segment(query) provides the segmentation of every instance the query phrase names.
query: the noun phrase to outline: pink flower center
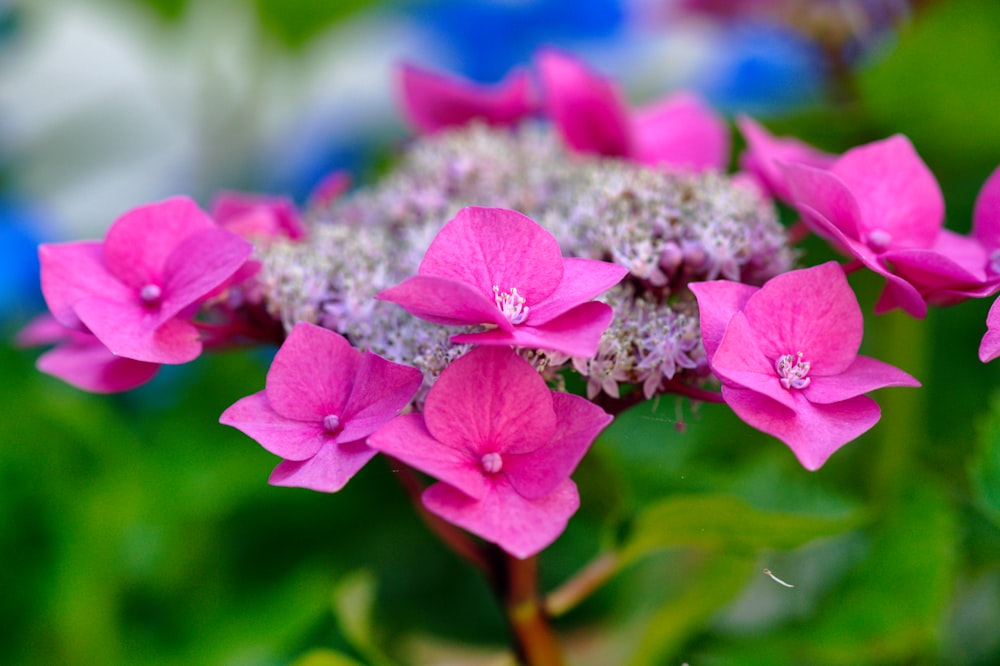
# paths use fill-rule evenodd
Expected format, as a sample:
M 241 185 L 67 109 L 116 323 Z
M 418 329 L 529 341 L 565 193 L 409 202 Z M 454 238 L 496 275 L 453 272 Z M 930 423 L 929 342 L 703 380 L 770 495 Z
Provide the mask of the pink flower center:
M 525 305 L 526 299 L 518 293 L 517 288 L 513 288 L 508 292 L 500 292 L 498 284 L 492 287 L 494 294 L 494 299 L 497 306 L 502 313 L 512 324 L 516 325 L 524 322 L 528 315 L 529 311 L 529 307 Z
M 781 356 L 775 363 L 775 368 L 779 377 L 779 381 L 784 388 L 789 389 L 803 389 L 810 385 L 811 379 L 807 376 L 810 369 L 810 362 L 802 360 L 802 351 L 794 355 L 788 354 Z
M 148 283 L 141 288 L 139 293 L 142 301 L 145 305 L 150 306 L 158 305 L 162 295 L 162 289 L 157 285 L 152 283 Z
M 892 241 L 892 237 L 890 233 L 883 229 L 875 229 L 869 232 L 867 239 L 868 244 L 871 249 L 876 252 L 883 252 L 888 249 Z
M 481 459 L 481 464 L 484 472 L 488 474 L 496 474 L 501 471 L 503 464 L 502 458 L 500 454 L 496 452 L 491 452 L 483 455 Z
M 324 429 L 327 434 L 332 434 L 336 432 L 340 426 L 340 421 L 338 416 L 334 414 L 329 414 L 323 418 L 323 425 Z

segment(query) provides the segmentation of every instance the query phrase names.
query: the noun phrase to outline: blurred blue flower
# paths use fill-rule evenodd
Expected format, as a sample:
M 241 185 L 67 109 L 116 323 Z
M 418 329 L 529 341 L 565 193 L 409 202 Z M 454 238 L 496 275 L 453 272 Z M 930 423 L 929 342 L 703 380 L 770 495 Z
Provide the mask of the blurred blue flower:
M 14 319 L 23 320 L 42 309 L 43 305 L 39 281 L 39 269 L 37 247 L 43 236 L 42 230 L 45 220 L 41 213 L 29 205 L 8 196 L 0 196 L 0 323 Z
M 789 28 L 768 22 L 734 23 L 723 29 L 714 66 L 704 74 L 703 93 L 721 110 L 727 113 L 743 112 L 755 115 L 780 114 L 821 99 L 827 84 L 827 65 L 816 43 Z
M 530 61 L 537 49 L 544 45 L 566 46 L 578 41 L 613 38 L 624 25 L 626 14 L 625 0 L 596 0 L 585 2 L 570 0 L 533 0 L 527 1 L 493 0 L 472 3 L 461 0 L 436 0 L 417 3 L 407 11 L 426 30 L 439 34 L 443 46 L 453 57 L 454 72 L 476 81 L 497 82 L 514 66 Z

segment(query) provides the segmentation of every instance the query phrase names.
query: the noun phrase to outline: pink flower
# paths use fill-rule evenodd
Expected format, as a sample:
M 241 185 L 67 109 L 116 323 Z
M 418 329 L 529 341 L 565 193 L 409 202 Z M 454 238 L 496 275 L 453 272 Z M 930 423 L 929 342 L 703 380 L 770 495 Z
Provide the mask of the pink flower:
M 765 192 L 782 202 L 791 203 L 792 196 L 779 163 L 799 163 L 823 169 L 830 167 L 836 159 L 836 156 L 819 150 L 797 139 L 790 137 L 775 137 L 749 117 L 742 116 L 737 119 L 737 124 L 746 142 L 746 149 L 742 154 L 740 160 L 741 168 L 753 176 Z
M 435 323 L 458 326 L 485 325 L 489 330 L 452 336 L 452 342 L 497 345 L 511 345 L 562 352 L 571 356 L 594 356 L 601 335 L 610 323 L 614 312 L 608 305 L 590 300 L 623 279 L 628 269 L 617 264 L 577 258 L 563 258 L 558 243 L 552 234 L 521 213 L 505 209 L 472 207 L 463 209 L 439 231 L 427 251 L 415 276 L 378 294 L 377 298 L 397 303 L 416 316 Z
M 996 284 L 989 283 L 985 270 L 985 251 L 977 240 L 943 229 L 944 201 L 937 182 L 905 136 L 895 136 L 851 149 L 838 159 L 828 171 L 801 164 L 789 164 L 784 167 L 787 183 L 803 219 L 814 231 L 859 260 L 864 265 L 887 279 L 886 288 L 876 308 L 879 313 L 899 306 L 914 317 L 925 317 L 928 302 L 947 303 L 969 296 L 995 292 Z
M 662 165 L 696 170 L 725 169 L 729 156 L 729 139 L 727 125 L 697 97 L 689 93 L 681 93 L 658 101 L 633 113 L 629 110 L 617 85 L 588 69 L 580 60 L 548 48 L 538 55 L 538 65 L 543 87 L 546 112 L 561 134 L 566 144 L 575 151 L 624 158 L 652 166 Z
M 285 459 L 274 469 L 269 480 L 272 485 L 303 487 L 325 492 L 336 492 L 377 453 L 366 444 L 366 438 L 408 404 L 422 383 L 422 373 L 414 368 L 390 362 L 373 353 L 356 351 L 340 334 L 308 323 L 298 323 L 277 353 L 267 374 L 265 390 L 239 400 L 222 414 L 219 422 L 235 427 L 257 441 L 267 450 Z
M 96 393 L 112 393 L 130 390 L 151 380 L 159 368 L 158 364 L 144 362 L 113 355 L 93 334 L 64 327 L 50 315 L 41 315 L 28 324 L 17 336 L 17 342 L 24 346 L 57 345 L 38 358 L 36 365 L 39 370 L 56 377 L 80 389 Z
M 582 397 L 550 391 L 534 368 L 509 348 L 475 348 L 446 368 L 428 394 L 423 413 L 402 415 L 374 433 L 368 444 L 440 480 L 423 493 L 422 501 L 429 511 L 497 545 L 517 558 L 526 558 L 544 549 L 560 535 L 580 504 L 577 489 L 569 477 L 600 431 L 610 423 L 612 417 Z
M 189 199 L 180 197 L 133 209 L 113 222 L 103 242 L 88 241 L 41 245 L 40 250 L 42 291 L 51 312 L 60 323 L 72 329 L 89 331 L 115 355 L 152 363 L 183 363 L 196 358 L 202 350 L 197 328 L 190 322 L 201 300 L 215 291 L 242 267 L 252 250 L 251 244 L 217 225 Z
M 225 191 L 215 195 L 211 210 L 211 217 L 221 226 L 249 240 L 269 240 L 283 237 L 298 241 L 306 234 L 294 203 L 286 197 L 252 194 L 239 192 Z
M 870 429 L 881 416 L 876 402 L 861 394 L 886 386 L 919 386 L 918 382 L 905 372 L 874 359 L 857 355 L 862 339 L 863 320 L 860 308 L 840 266 L 832 261 L 816 267 L 788 272 L 771 279 L 761 288 L 725 281 L 694 283 L 690 285 L 698 300 L 703 340 L 710 368 L 722 383 L 723 399 L 744 422 L 785 442 L 806 469 L 817 470 L 836 449 Z
M 980 241 L 988 253 L 988 272 L 993 277 L 1000 275 L 1000 167 L 998 167 L 987 180 L 977 198 L 974 211 L 972 235 Z M 982 340 L 979 351 L 979 357 L 985 363 L 1000 356 L 1000 307 L 997 300 L 991 308 L 987 317 L 987 332 Z
M 534 104 L 531 99 L 530 79 L 524 70 L 514 70 L 501 82 L 494 86 L 484 86 L 453 77 L 426 71 L 410 65 L 404 65 L 399 68 L 399 82 L 400 96 L 405 115 L 413 127 L 420 133 L 432 133 L 446 128 L 463 125 L 477 118 L 491 125 L 504 126 L 515 125 L 522 119 L 534 112 Z

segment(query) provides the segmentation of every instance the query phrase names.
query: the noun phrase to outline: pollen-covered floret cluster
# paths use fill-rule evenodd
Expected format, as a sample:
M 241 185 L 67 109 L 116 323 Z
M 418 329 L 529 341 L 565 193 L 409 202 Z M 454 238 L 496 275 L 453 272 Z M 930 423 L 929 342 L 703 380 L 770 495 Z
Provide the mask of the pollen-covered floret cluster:
M 640 383 L 648 397 L 660 390 L 663 380 L 697 381 L 707 376 L 698 328 L 697 303 L 685 287 L 689 282 L 725 278 L 755 285 L 792 268 L 793 256 L 771 204 L 752 186 L 716 173 L 669 172 L 619 160 L 567 153 L 555 132 L 545 126 L 527 123 L 514 131 L 475 125 L 415 139 L 397 167 L 380 182 L 310 213 L 308 238 L 302 243 L 275 243 L 261 251 L 264 266 L 261 279 L 270 311 L 290 329 L 298 321 L 315 323 L 344 335 L 356 346 L 420 368 L 430 384 L 444 367 L 467 349 L 449 342 L 450 330 L 417 319 L 393 304 L 372 297 L 415 273 L 431 241 L 444 224 L 465 206 L 492 206 L 519 210 L 556 235 L 564 255 L 614 262 L 629 268 L 627 279 L 601 298 L 616 312 L 595 359 L 570 359 L 553 353 L 545 362 L 551 367 L 569 363 L 588 379 L 592 396 L 601 391 L 616 396 L 619 383 Z

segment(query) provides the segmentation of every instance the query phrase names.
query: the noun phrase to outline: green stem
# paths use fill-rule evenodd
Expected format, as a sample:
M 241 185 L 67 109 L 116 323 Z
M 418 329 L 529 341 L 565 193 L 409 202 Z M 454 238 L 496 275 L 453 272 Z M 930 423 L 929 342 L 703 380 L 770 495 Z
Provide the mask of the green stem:
M 538 565 L 536 557 L 520 559 L 498 551 L 505 570 L 503 589 L 499 591 L 506 613 L 519 663 L 525 666 L 564 666 L 565 662 L 562 650 L 552 629 L 538 589 Z

